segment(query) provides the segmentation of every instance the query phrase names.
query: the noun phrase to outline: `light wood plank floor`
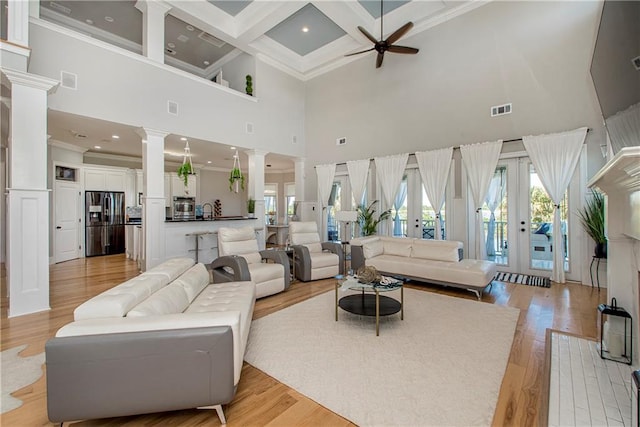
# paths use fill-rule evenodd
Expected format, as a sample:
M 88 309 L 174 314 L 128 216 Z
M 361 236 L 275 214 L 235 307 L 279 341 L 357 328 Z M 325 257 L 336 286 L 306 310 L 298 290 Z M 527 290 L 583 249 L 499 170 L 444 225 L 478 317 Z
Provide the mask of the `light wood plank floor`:
M 545 330 L 551 328 L 587 337 L 596 337 L 596 306 L 606 301 L 606 290 L 599 291 L 578 284 L 554 285 L 549 289 L 495 282 L 490 294 L 482 296 L 485 303 L 515 307 L 521 310 L 510 358 L 502 385 L 493 425 L 498 426 L 531 426 L 547 423 L 538 417 L 545 398 L 542 391 L 545 356 Z M 137 274 L 135 263 L 124 259 L 123 255 L 109 256 L 75 260 L 51 266 L 51 311 L 8 319 L 5 275 L 0 273 L 0 305 L 1 335 L 0 348 L 4 350 L 23 344 L 28 344 L 23 356 L 36 354 L 43 351 L 45 343 L 62 326 L 72 320 L 73 309 L 83 301 Z M 305 425 L 332 426 L 353 425 L 348 421 L 245 363 L 235 400 L 225 409 L 229 426 L 292 426 Z M 219 424 L 214 411 L 185 410 L 175 412 L 81 422 L 75 425 L 99 426 L 190 426 Z M 2 426 L 31 426 L 50 425 L 46 413 L 45 377 L 13 394 L 25 402 L 22 407 L 0 416 Z M 254 318 L 258 318 L 332 289 L 333 279 L 308 283 L 294 283 L 287 292 L 256 301 Z M 466 291 L 425 285 L 408 284 L 411 288 L 473 300 L 475 296 Z

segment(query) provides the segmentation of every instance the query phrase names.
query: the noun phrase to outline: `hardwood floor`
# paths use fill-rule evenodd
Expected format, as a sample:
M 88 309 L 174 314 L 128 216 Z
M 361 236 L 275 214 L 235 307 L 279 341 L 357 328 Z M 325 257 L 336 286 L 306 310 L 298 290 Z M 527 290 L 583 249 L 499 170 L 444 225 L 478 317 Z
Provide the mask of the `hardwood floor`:
M 483 302 L 519 308 L 521 311 L 493 422 L 493 426 L 530 426 L 547 424 L 539 416 L 544 401 L 543 386 L 545 355 L 545 330 L 551 328 L 587 337 L 597 337 L 596 308 L 599 303 L 606 302 L 606 290 L 599 291 L 577 284 L 552 284 L 551 289 L 495 282 L 490 293 L 483 296 Z M 46 341 L 61 327 L 72 320 L 74 308 L 92 296 L 138 274 L 135 263 L 124 259 L 123 254 L 70 261 L 50 266 L 51 311 L 8 319 L 5 275 L 0 273 L 0 305 L 1 335 L 0 348 L 4 350 L 23 344 L 29 345 L 21 354 L 27 356 L 42 352 Z M 225 410 L 229 426 L 290 426 L 307 425 L 340 426 L 353 424 L 251 366 L 245 363 L 235 399 Z M 94 426 L 168 426 L 219 425 L 214 411 L 186 410 L 174 412 L 80 422 L 73 425 Z M 0 415 L 0 423 L 4 426 L 31 426 L 50 425 L 46 411 L 46 385 L 44 375 L 39 381 L 13 394 L 25 403 L 16 410 Z M 253 318 L 258 318 L 332 289 L 333 279 L 307 283 L 294 283 L 287 292 L 257 300 Z M 411 288 L 473 300 L 475 295 L 462 290 L 410 283 Z

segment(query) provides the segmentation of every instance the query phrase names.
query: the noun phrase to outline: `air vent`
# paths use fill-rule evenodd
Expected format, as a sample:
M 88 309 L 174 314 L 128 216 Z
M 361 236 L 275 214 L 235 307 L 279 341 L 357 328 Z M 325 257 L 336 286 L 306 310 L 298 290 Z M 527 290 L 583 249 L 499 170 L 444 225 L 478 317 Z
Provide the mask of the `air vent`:
M 346 142 L 346 137 L 336 138 L 336 145 L 341 146 L 341 145 L 345 145 L 347 141 Z
M 60 4 L 52 1 L 49 4 L 51 8 L 57 11 L 68 15 L 71 13 L 71 9 Z
M 170 55 L 175 56 L 177 52 L 174 50 L 170 48 L 165 48 L 165 53 L 169 54 Z
M 638 56 L 634 58 L 633 57 L 632 62 L 634 66 L 637 71 L 640 71 L 640 56 Z
M 246 132 L 249 134 L 253 134 L 254 130 L 253 125 L 253 123 L 247 122 L 246 125 Z
M 167 108 L 168 106 L 168 113 L 172 114 L 173 115 L 178 115 L 178 105 L 176 102 L 172 101 L 168 101 Z
M 221 48 L 226 44 L 225 42 L 219 39 L 214 36 L 203 31 L 197 37 L 216 47 Z
M 77 90 L 77 75 L 69 72 L 61 71 L 61 79 L 60 77 L 62 87 L 74 90 Z
M 491 107 L 491 117 L 499 116 L 509 114 L 512 112 L 512 103 L 496 106 Z

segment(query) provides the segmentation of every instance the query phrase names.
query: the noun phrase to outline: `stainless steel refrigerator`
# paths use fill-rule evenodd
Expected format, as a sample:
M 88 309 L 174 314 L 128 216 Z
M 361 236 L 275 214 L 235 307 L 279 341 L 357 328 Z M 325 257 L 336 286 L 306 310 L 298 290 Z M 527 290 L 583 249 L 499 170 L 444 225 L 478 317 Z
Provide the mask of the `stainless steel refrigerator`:
M 86 191 L 85 196 L 86 224 L 85 243 L 86 253 L 86 257 L 93 256 L 125 253 L 125 200 L 123 192 Z

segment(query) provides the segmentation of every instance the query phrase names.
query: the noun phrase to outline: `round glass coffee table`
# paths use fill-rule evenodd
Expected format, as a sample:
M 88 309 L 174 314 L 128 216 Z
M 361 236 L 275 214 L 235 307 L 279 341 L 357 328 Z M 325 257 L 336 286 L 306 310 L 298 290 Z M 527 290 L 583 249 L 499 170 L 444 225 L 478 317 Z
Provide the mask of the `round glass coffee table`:
M 388 281 L 365 283 L 361 283 L 353 276 L 341 276 L 336 276 L 335 295 L 335 320 L 338 321 L 338 307 L 350 313 L 367 316 L 375 316 L 376 322 L 376 336 L 379 336 L 379 322 L 380 316 L 387 316 L 400 312 L 401 321 L 404 319 L 403 284 L 402 280 L 387 277 Z M 399 290 L 400 290 L 400 301 L 388 296 L 379 294 Z M 355 290 L 361 292 L 339 298 L 339 291 L 345 291 L 347 290 Z

